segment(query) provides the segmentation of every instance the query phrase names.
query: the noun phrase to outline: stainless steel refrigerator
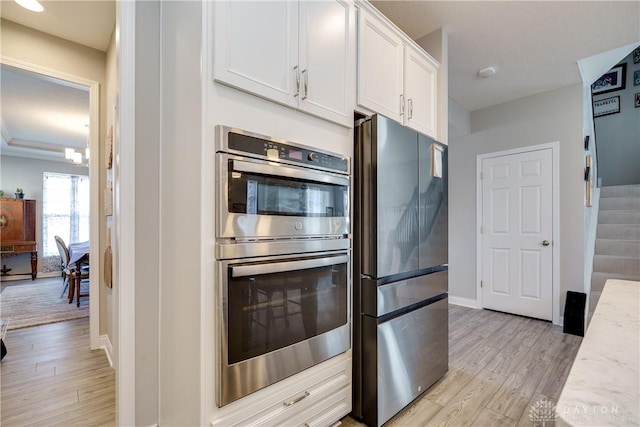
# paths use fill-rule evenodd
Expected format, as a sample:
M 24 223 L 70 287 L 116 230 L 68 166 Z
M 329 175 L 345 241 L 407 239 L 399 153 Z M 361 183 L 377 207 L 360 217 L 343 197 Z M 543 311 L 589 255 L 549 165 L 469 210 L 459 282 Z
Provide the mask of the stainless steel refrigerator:
M 371 426 L 382 425 L 444 375 L 448 369 L 448 245 L 447 150 L 446 146 L 380 115 L 375 115 L 356 123 L 354 214 L 354 321 L 353 416 Z

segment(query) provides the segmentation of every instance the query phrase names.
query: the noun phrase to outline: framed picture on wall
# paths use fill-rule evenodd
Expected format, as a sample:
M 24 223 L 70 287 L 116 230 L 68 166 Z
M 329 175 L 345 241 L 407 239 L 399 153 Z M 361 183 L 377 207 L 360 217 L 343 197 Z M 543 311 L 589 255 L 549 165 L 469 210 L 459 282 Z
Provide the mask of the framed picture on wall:
M 616 96 L 608 98 L 599 100 L 593 102 L 593 118 L 619 113 L 620 111 L 620 96 Z
M 635 72 L 634 70 L 634 86 L 636 86 L 640 85 L 640 70 L 636 70 Z
M 640 91 L 639 93 L 635 93 L 635 108 L 640 108 Z
M 633 60 L 634 64 L 640 63 L 640 47 L 638 47 L 638 48 L 634 50 L 633 55 Z
M 617 65 L 594 82 L 591 87 L 592 89 L 592 94 L 601 94 L 624 89 L 625 88 L 626 70 L 626 63 Z

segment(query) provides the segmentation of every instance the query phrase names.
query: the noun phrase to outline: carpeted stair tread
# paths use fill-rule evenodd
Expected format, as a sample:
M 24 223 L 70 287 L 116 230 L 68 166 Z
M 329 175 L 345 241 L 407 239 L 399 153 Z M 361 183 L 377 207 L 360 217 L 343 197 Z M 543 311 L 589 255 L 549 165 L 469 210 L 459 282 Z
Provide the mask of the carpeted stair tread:
M 608 210 L 599 212 L 598 217 L 598 224 L 631 224 L 640 225 L 640 210 Z
M 628 240 L 606 239 L 597 239 L 595 245 L 595 254 L 599 255 L 622 256 L 640 258 L 640 240 Z
M 606 255 L 595 255 L 594 260 L 593 271 L 596 272 L 629 275 L 640 279 L 640 259 L 633 257 L 610 256 Z
M 613 279 L 625 280 L 636 281 L 640 281 L 640 277 L 629 275 L 611 273 L 593 272 L 591 280 L 591 292 L 601 292 L 605 284 L 606 280 Z
M 640 198 L 640 185 L 626 185 L 622 186 L 613 186 L 601 187 L 600 192 L 600 198 L 617 197 L 629 197 Z
M 616 210 L 640 210 L 640 197 L 636 198 L 620 197 L 611 197 L 607 198 L 601 198 L 599 204 L 599 211 Z
M 640 226 L 627 224 L 598 224 L 595 238 L 627 240 L 640 240 Z

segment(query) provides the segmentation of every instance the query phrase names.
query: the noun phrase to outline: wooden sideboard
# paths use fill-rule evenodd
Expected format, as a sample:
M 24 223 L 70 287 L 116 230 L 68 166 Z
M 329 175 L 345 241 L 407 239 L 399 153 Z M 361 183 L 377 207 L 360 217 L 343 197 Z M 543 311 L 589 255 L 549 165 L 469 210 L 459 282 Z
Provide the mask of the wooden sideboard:
M 31 273 L 16 273 L 8 274 L 12 270 L 7 268 L 4 264 L 0 270 L 0 277 L 18 275 L 30 275 L 34 281 L 37 274 L 37 261 L 36 222 L 36 200 L 2 198 L 0 201 L 0 253 L 3 257 L 8 254 L 12 254 L 31 253 Z

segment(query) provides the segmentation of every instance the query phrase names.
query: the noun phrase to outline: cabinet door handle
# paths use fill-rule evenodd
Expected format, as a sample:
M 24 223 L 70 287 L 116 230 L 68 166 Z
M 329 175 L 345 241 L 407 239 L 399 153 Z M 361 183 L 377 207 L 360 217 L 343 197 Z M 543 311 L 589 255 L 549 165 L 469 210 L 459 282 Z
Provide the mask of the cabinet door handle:
M 404 115 L 405 109 L 404 95 L 402 93 L 400 96 L 400 115 Z
M 299 96 L 300 90 L 300 77 L 299 68 L 296 64 L 293 69 L 294 69 L 296 82 L 296 93 L 294 94 L 294 98 L 295 97 Z
M 302 71 L 302 74 L 304 78 L 304 84 L 303 82 L 304 88 L 304 95 L 301 99 L 305 100 L 308 96 L 309 85 L 308 84 L 308 70 L 306 69 Z
M 408 106 L 409 110 L 408 117 L 410 119 L 412 118 L 413 108 L 413 103 L 412 99 L 408 99 Z
M 287 407 L 291 406 L 299 402 L 310 395 L 311 394 L 307 391 L 304 391 L 306 392 L 302 395 L 292 400 L 287 402 L 283 402 L 283 405 Z

